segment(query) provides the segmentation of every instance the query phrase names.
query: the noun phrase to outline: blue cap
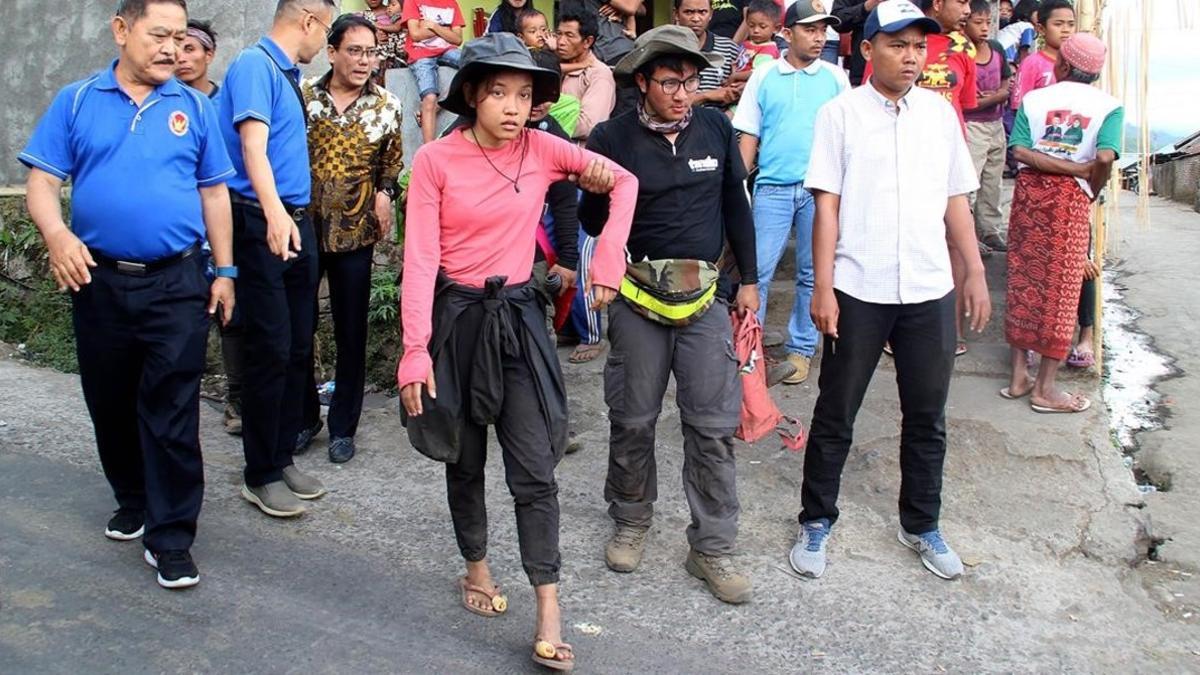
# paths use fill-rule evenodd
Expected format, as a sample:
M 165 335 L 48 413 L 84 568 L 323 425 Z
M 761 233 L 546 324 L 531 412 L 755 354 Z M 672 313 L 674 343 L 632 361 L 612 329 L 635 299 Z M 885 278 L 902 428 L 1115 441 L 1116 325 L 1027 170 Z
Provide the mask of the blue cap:
M 894 33 L 915 24 L 924 29 L 926 33 L 941 33 L 941 26 L 937 21 L 924 15 L 914 4 L 905 0 L 889 0 L 879 4 L 870 14 L 865 22 L 863 35 L 865 40 L 870 40 L 877 33 Z

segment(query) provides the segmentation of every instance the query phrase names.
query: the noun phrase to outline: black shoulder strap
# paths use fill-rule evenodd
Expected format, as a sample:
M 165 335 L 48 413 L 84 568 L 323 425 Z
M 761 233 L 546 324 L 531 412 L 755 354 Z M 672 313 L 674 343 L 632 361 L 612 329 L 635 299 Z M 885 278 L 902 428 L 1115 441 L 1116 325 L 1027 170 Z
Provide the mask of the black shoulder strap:
M 264 52 L 290 85 L 300 105 L 304 121 L 306 128 L 308 125 L 308 116 L 305 104 L 304 97 L 298 82 L 280 65 L 265 47 L 261 44 L 257 47 Z

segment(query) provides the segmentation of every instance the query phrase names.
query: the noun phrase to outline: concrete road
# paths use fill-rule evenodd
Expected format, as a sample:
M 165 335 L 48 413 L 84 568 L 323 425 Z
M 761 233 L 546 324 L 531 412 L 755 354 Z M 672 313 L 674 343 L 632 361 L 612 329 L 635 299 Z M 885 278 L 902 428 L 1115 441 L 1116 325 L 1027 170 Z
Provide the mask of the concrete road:
M 1042 416 L 1000 397 L 1006 348 L 997 320 L 960 360 L 952 391 L 943 528 L 970 566 L 964 579 L 949 583 L 933 577 L 895 539 L 899 425 L 892 366 L 884 360 L 867 397 L 843 483 L 842 516 L 830 543 L 830 569 L 820 581 L 798 581 L 787 569 L 786 554 L 794 537 L 802 457 L 769 440 L 739 449 L 739 487 L 743 509 L 739 559 L 757 583 L 754 603 L 734 608 L 716 601 L 682 569 L 688 513 L 678 483 L 681 465 L 678 413 L 669 397 L 659 429 L 660 500 L 643 567 L 622 576 L 605 570 L 601 551 L 611 528 L 602 498 L 607 436 L 600 363 L 566 367 L 571 396 L 586 448 L 560 464 L 565 635 L 576 647 L 581 673 L 1184 671 L 1200 670 L 1200 636 L 1195 617 L 1172 608 L 1195 589 L 1196 557 L 1194 428 L 1195 382 L 1185 377 L 1168 382 L 1177 405 L 1160 452 L 1176 460 L 1174 491 L 1144 501 L 1109 437 L 1103 405 L 1083 415 Z M 208 485 L 196 548 L 203 583 L 193 590 L 175 593 L 158 589 L 136 543 L 114 544 L 101 535 L 113 502 L 99 469 L 76 378 L 2 359 L 0 368 L 0 544 L 0 672 L 29 672 L 535 672 L 529 659 L 533 598 L 520 571 L 512 512 L 498 460 L 489 469 L 493 570 L 510 595 L 510 615 L 489 621 L 462 611 L 453 584 L 461 565 L 451 532 L 440 467 L 413 452 L 393 410 L 385 406 L 367 411 L 359 438 L 360 457 L 340 467 L 323 460 L 324 433 L 299 464 L 324 478 L 332 491 L 298 521 L 273 521 L 239 498 L 240 444 L 220 431 L 219 411 L 204 405 L 202 425 Z M 1194 360 L 1195 313 L 1176 310 L 1195 296 L 1182 278 L 1200 247 L 1200 215 L 1180 210 L 1148 235 L 1131 230 L 1121 252 L 1131 270 L 1129 302 L 1157 308 L 1176 303 L 1152 325 L 1162 346 Z M 784 411 L 807 421 L 815 398 L 814 384 L 774 390 Z M 989 260 L 990 282 L 1001 313 L 1003 256 Z M 788 283 L 775 286 L 771 323 L 782 324 Z M 1152 565 L 1145 560 L 1151 535 L 1172 536 Z M 1073 387 L 1095 388 L 1096 379 L 1076 375 Z M 1139 286 L 1152 268 L 1162 273 L 1155 285 Z

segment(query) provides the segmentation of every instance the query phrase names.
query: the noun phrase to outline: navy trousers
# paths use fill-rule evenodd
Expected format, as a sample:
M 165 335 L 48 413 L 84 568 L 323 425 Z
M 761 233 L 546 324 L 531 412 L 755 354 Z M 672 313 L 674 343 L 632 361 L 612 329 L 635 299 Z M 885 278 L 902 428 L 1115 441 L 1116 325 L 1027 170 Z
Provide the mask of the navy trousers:
M 92 282 L 73 295 L 73 316 L 82 389 L 93 423 L 102 467 L 120 507 L 145 511 L 144 545 L 153 552 L 189 549 L 193 541 L 203 496 L 204 479 L 199 437 L 199 390 L 204 368 L 209 321 L 206 308 L 209 289 L 202 256 L 196 255 L 168 268 L 145 276 L 130 276 L 102 266 L 92 270 Z

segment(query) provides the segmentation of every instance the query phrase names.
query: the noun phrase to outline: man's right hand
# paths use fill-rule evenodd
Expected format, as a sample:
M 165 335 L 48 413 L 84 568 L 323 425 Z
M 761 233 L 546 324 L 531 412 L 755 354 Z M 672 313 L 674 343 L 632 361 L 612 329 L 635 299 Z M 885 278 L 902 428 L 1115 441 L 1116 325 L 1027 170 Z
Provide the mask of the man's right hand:
M 817 329 L 821 333 L 836 339 L 838 334 L 839 305 L 835 294 L 831 287 L 814 291 L 811 306 L 810 315 Z
M 267 221 L 267 242 L 270 252 L 285 261 L 291 260 L 296 257 L 301 249 L 301 242 L 300 233 L 296 222 L 287 211 L 281 207 L 263 211 Z
M 60 291 L 68 289 L 78 292 L 81 286 L 88 284 L 91 280 L 89 269 L 97 266 L 88 249 L 68 228 L 64 227 L 46 238 L 46 245 L 49 255 L 50 268 Z

